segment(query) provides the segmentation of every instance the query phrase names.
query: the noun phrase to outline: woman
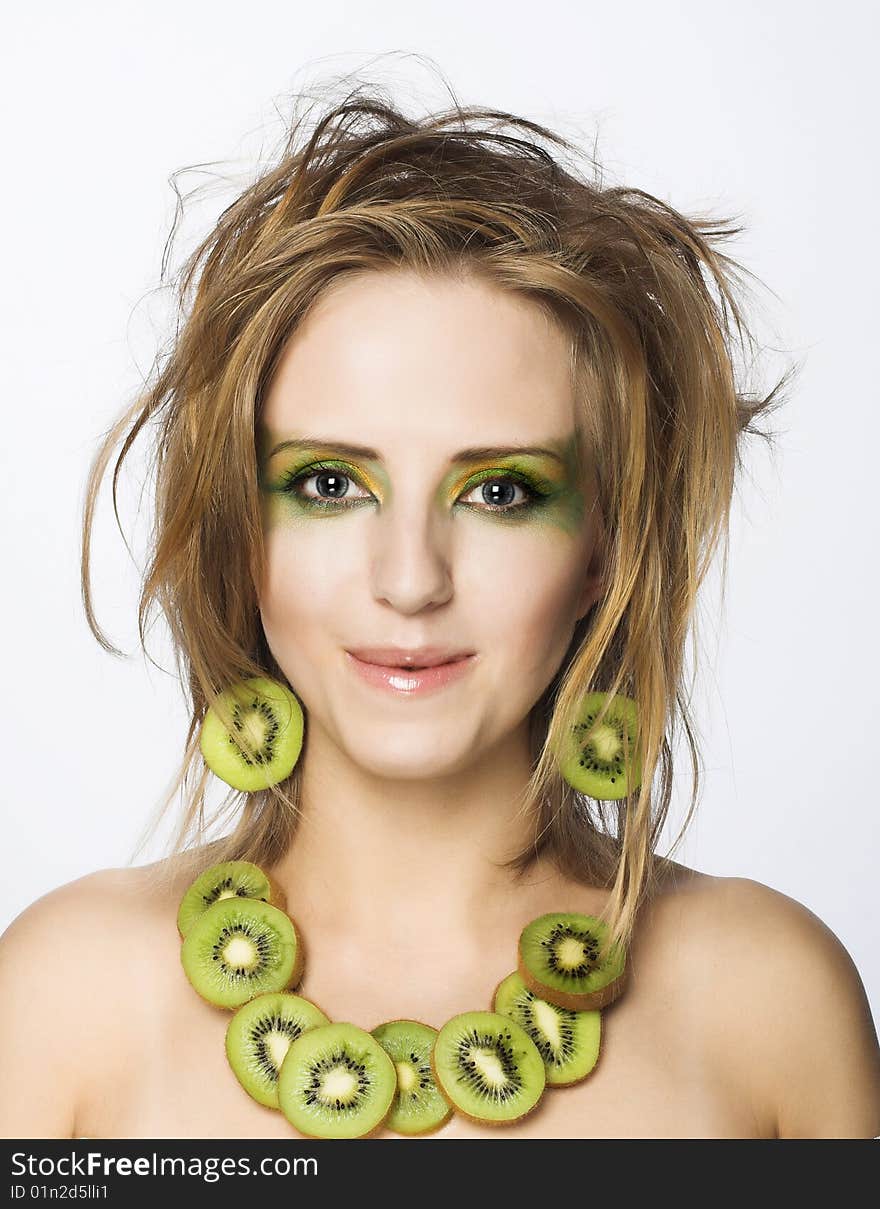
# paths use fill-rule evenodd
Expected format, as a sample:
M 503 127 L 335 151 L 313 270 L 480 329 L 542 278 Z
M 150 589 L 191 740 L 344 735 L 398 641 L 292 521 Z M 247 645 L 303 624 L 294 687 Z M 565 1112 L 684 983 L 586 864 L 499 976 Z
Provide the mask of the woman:
M 671 795 L 673 725 L 684 724 L 698 788 L 697 754 L 683 693 L 683 653 L 699 587 L 726 525 L 742 441 L 779 396 L 748 400 L 734 382 L 734 345 L 750 341 L 733 291 L 735 264 L 718 249 L 733 228 L 689 220 L 642 191 L 601 187 L 546 150 L 575 150 L 543 128 L 504 113 L 459 109 L 416 123 L 375 97 L 357 95 L 323 115 L 307 141 L 295 125 L 279 162 L 241 195 L 185 267 L 181 297 L 197 282 L 189 313 L 157 382 L 107 437 L 93 465 L 84 527 L 83 582 L 89 625 L 111 651 L 90 607 L 89 540 L 95 496 L 115 443 L 127 432 L 121 457 L 149 420 L 160 427 L 156 540 L 140 607 L 162 604 L 186 671 L 193 715 L 181 781 L 190 792 L 172 856 L 151 866 L 99 871 L 50 893 L 23 912 L 0 940 L 0 1132 L 9 1137 L 292 1137 L 291 1122 L 243 1093 L 223 1053 L 228 1016 L 195 994 L 181 966 L 177 908 L 195 877 L 215 863 L 241 858 L 260 865 L 280 890 L 307 948 L 301 992 L 334 1019 L 368 1028 L 403 1017 L 439 1027 L 457 1013 L 490 1007 L 494 988 L 516 965 L 517 938 L 528 922 L 556 910 L 600 917 L 628 953 L 629 983 L 602 1013 L 602 1057 L 588 1079 L 544 1095 L 534 1111 L 501 1128 L 453 1114 L 435 1137 L 870 1137 L 880 1133 L 880 1053 L 863 987 L 848 953 L 823 923 L 798 903 L 750 879 L 710 877 L 654 854 Z M 289 776 L 238 799 L 240 814 L 223 840 L 206 843 L 202 722 L 225 688 L 255 676 L 292 688 L 306 717 L 303 747 Z M 557 756 L 590 692 L 636 703 L 640 770 L 625 793 L 587 794 Z M 17 1023 L 25 1017 L 40 1046 L 22 1047 Z

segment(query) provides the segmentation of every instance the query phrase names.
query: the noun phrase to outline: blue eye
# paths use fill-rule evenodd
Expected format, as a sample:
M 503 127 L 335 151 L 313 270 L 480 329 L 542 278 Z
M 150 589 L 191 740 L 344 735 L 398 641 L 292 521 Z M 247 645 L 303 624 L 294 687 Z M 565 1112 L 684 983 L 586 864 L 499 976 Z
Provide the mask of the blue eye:
M 364 496 L 351 497 L 349 486 L 357 481 L 350 473 L 336 465 L 328 463 L 316 463 L 285 476 L 282 482 L 281 490 L 308 506 L 336 508 L 341 507 L 349 507 L 371 497 L 368 491 Z M 303 484 L 315 479 L 315 488 L 318 494 L 309 494 L 303 488 Z
M 475 491 L 480 490 L 482 501 L 492 511 L 511 512 L 530 507 L 539 496 L 539 492 L 528 483 L 516 477 L 508 475 L 494 475 L 469 488 L 462 500 Z M 522 493 L 524 498 L 514 503 L 517 487 Z

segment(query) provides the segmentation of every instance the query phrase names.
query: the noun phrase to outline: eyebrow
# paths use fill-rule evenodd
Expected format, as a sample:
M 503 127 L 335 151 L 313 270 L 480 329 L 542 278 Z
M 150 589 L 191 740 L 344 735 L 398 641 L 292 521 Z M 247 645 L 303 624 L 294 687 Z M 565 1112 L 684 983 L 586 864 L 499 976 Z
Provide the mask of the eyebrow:
M 511 446 L 501 447 L 479 446 L 461 450 L 450 458 L 451 463 L 456 464 L 469 462 L 477 460 L 520 455 L 548 456 L 564 464 L 564 459 L 560 452 L 550 448 L 537 446 Z M 349 457 L 378 461 L 382 460 L 378 451 L 368 447 L 336 441 L 331 438 L 315 437 L 302 438 L 285 440 L 276 445 L 268 455 L 269 459 L 284 448 L 305 449 L 317 447 L 331 448 Z

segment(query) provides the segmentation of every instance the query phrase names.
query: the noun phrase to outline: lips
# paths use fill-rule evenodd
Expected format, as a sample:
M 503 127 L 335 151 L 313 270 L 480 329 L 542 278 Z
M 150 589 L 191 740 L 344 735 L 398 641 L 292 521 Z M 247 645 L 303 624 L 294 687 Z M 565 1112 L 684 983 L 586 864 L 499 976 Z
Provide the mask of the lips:
M 382 693 L 386 699 L 390 696 L 397 699 L 419 698 L 442 691 L 466 678 L 478 658 L 475 653 L 421 649 L 418 654 L 413 650 L 401 654 L 400 648 L 362 648 L 358 651 L 345 651 L 349 668 L 363 682 Z M 417 660 L 433 660 L 429 666 L 419 666 Z M 400 662 L 409 656 L 411 662 Z
M 435 646 L 421 648 L 373 647 L 349 649 L 349 653 L 363 662 L 381 666 L 413 671 L 422 668 L 429 668 L 459 661 L 475 653 L 462 649 L 443 648 Z

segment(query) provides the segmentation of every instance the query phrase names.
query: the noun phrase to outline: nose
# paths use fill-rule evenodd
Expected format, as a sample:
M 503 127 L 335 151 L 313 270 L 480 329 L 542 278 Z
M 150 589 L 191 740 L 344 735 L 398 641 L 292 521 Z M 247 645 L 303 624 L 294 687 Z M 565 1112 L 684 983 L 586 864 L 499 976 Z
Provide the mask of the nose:
M 453 589 L 452 569 L 450 560 L 452 536 L 449 520 L 436 505 L 436 501 L 425 496 L 423 480 L 421 491 L 406 492 L 398 488 L 392 501 L 379 511 L 371 528 L 370 566 L 374 599 L 402 613 L 412 614 L 443 604 L 451 597 Z

